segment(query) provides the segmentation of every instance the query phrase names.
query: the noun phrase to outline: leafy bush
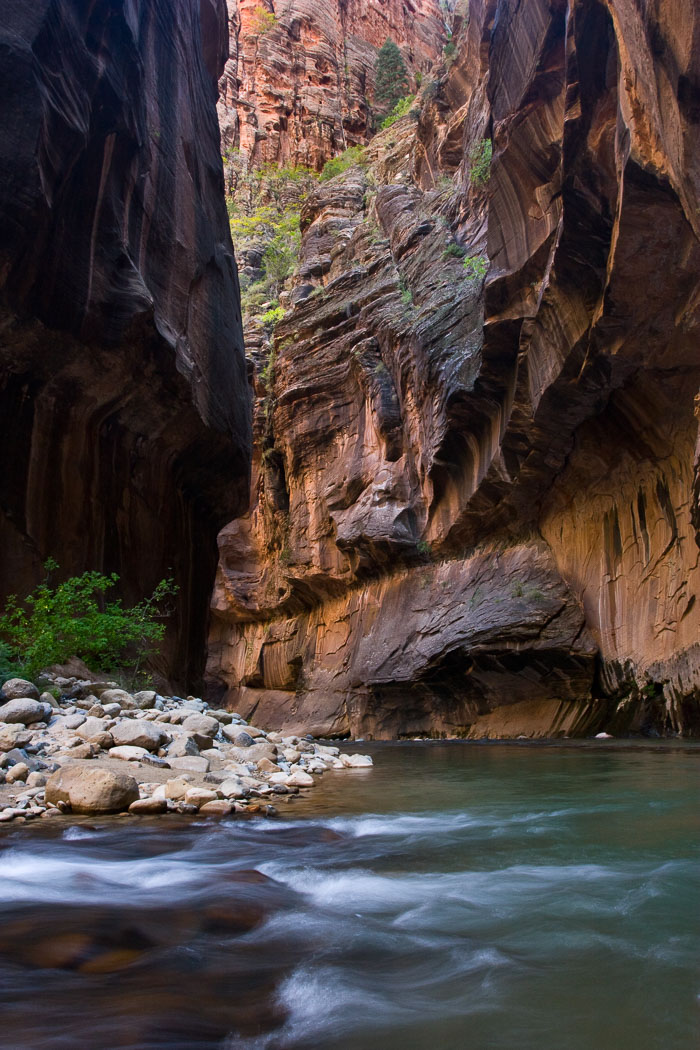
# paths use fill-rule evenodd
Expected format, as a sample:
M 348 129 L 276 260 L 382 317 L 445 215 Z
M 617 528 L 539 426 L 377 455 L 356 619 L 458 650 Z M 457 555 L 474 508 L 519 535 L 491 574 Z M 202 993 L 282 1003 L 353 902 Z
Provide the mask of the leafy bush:
M 360 146 L 352 146 L 347 149 L 340 155 L 327 161 L 322 170 L 319 177 L 320 181 L 326 181 L 339 175 L 355 165 L 362 164 L 364 160 L 364 147 Z
M 492 143 L 490 139 L 482 139 L 472 147 L 469 153 L 470 171 L 470 180 L 472 184 L 482 186 L 486 184 L 490 175 L 490 168 L 492 157 Z
M 168 599 L 177 593 L 178 588 L 173 579 L 162 579 L 151 595 L 129 609 L 123 607 L 121 600 L 106 602 L 103 596 L 120 580 L 116 574 L 105 575 L 92 571 L 54 585 L 50 581 L 51 575 L 59 567 L 51 558 L 43 565 L 48 575 L 20 605 L 15 595 L 8 598 L 4 614 L 0 619 L 0 633 L 6 662 L 16 673 L 33 678 L 45 667 L 77 656 L 102 671 L 109 671 L 119 667 L 129 669 L 136 675 L 144 660 L 155 651 L 165 632 L 164 618 L 169 614 Z
M 463 259 L 466 253 L 465 249 L 456 243 L 450 243 L 443 253 L 443 258 L 446 259 L 452 257 L 460 259 Z
M 400 276 L 399 281 L 400 298 L 403 305 L 408 306 L 412 305 L 413 301 L 412 293 L 404 279 Z
M 488 261 L 486 257 L 482 255 L 464 257 L 463 264 L 468 279 L 481 279 L 485 277 L 488 270 Z
M 254 9 L 253 15 L 252 26 L 253 32 L 259 35 L 263 35 L 275 26 L 278 20 L 274 12 L 269 11 L 264 6 L 260 5 Z
M 375 71 L 374 107 L 380 115 L 385 115 L 390 112 L 399 101 L 407 94 L 409 85 L 406 67 L 398 47 L 392 39 L 387 38 L 378 52 Z
M 456 53 L 456 46 L 450 35 L 443 49 L 443 54 L 447 65 L 450 65 L 454 60 Z
M 285 310 L 279 305 L 268 310 L 260 316 L 260 321 L 264 324 L 274 327 L 282 320 L 285 315 Z
M 382 121 L 381 128 L 386 129 L 393 125 L 399 119 L 409 114 L 416 96 L 414 95 L 408 95 L 398 101 L 386 118 Z

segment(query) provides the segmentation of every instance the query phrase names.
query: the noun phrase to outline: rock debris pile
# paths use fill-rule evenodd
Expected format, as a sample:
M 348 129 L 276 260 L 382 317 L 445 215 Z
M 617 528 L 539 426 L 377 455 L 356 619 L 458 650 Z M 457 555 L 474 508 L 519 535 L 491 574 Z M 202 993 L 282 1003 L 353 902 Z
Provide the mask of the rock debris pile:
M 112 683 L 57 677 L 53 680 L 60 699 L 19 677 L 4 683 L 0 695 L 0 823 L 66 814 L 199 814 L 219 817 L 237 813 L 276 815 L 273 800 L 316 786 L 318 776 L 328 771 L 372 766 L 370 756 L 342 753 L 338 747 L 319 743 L 310 738 L 265 731 L 248 723 L 236 713 L 212 708 L 200 698 L 163 697 L 151 689 L 131 693 Z

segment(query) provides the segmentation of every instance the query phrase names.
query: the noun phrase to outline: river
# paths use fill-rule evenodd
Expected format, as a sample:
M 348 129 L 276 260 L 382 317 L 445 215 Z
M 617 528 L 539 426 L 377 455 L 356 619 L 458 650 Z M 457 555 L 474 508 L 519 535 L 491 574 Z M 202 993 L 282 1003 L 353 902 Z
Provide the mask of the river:
M 624 745 L 608 741 L 589 745 L 414 743 L 362 745 L 375 759 L 374 769 L 327 773 L 315 796 L 283 806 L 280 819 L 213 823 L 181 818 L 123 819 L 67 825 L 60 820 L 3 831 L 0 837 L 0 995 L 3 1047 L 13 1050 L 523 1050 L 690 1050 L 698 1045 L 697 1009 L 700 990 L 700 830 L 698 818 L 699 747 L 668 744 Z

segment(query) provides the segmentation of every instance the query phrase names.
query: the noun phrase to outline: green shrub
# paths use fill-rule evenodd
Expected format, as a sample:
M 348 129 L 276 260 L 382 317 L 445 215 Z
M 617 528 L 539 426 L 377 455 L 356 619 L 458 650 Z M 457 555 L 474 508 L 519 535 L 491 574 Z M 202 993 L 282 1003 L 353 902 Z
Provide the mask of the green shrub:
M 477 255 L 473 256 L 468 256 L 463 259 L 463 265 L 466 272 L 466 275 L 469 280 L 477 279 L 481 279 L 485 277 L 488 270 L 488 261 L 486 257 L 482 255 Z
M 254 9 L 252 23 L 253 32 L 259 35 L 263 35 L 275 26 L 278 20 L 274 12 L 269 11 L 264 6 L 260 5 Z
M 144 661 L 155 652 L 165 633 L 164 619 L 169 615 L 168 601 L 179 589 L 172 579 L 161 580 L 151 595 L 129 609 L 123 607 L 121 600 L 105 601 L 104 594 L 119 582 L 116 574 L 105 575 L 92 571 L 56 584 L 51 583 L 51 576 L 58 568 L 57 563 L 50 558 L 44 565 L 47 576 L 21 604 L 14 595 L 8 598 L 4 614 L 0 619 L 0 636 L 6 663 L 22 676 L 33 678 L 45 667 L 77 656 L 100 671 L 109 671 L 119 668 L 129 669 L 135 677 Z
M 395 42 L 388 37 L 378 52 L 375 70 L 374 106 L 379 116 L 384 116 L 390 112 L 399 101 L 407 94 L 409 86 L 407 70 L 399 49 Z
M 275 372 L 275 351 L 273 345 L 266 362 L 260 373 L 260 378 L 269 396 L 274 386 Z
M 260 321 L 265 325 L 274 327 L 285 317 L 285 310 L 279 305 L 268 310 L 260 316 Z
M 443 49 L 443 54 L 446 62 L 449 66 L 453 62 L 456 54 L 456 46 L 450 35 Z
M 386 118 L 381 122 L 381 128 L 386 129 L 393 125 L 396 121 L 409 114 L 416 96 L 414 95 L 408 95 L 398 101 Z
M 424 540 L 420 540 L 416 545 L 417 552 L 423 555 L 429 555 L 432 553 L 432 549 L 430 543 Z
M 492 157 L 492 143 L 490 139 L 482 139 L 472 147 L 469 153 L 470 171 L 470 180 L 472 184 L 482 186 L 486 184 L 490 176 L 490 168 Z
M 463 259 L 466 253 L 465 249 L 456 243 L 450 243 L 442 255 L 443 259 L 454 257 L 454 258 Z
M 399 277 L 399 282 L 398 280 L 401 301 L 403 305 L 410 306 L 413 302 L 412 292 L 403 278 L 404 277 Z
M 360 146 L 352 146 L 347 149 L 340 155 L 327 161 L 324 166 L 319 176 L 320 181 L 326 181 L 341 174 L 353 166 L 362 164 L 364 160 L 364 147 Z

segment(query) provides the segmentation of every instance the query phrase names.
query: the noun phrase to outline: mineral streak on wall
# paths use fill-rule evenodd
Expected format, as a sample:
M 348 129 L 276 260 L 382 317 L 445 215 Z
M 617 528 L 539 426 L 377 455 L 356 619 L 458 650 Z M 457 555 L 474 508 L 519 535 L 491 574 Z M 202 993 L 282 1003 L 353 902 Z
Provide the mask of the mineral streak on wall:
M 217 83 L 229 50 L 224 0 L 99 0 L 4 2 L 0 32 L 0 504 L 0 590 L 24 594 L 39 580 L 42 561 L 51 554 L 67 574 L 98 567 L 119 572 L 126 600 L 139 598 L 172 571 L 181 587 L 166 667 L 180 683 L 201 671 L 209 595 L 216 562 L 216 532 L 246 505 L 249 472 L 250 422 L 236 271 L 226 214 L 216 112 Z
M 700 689 L 697 421 L 692 410 L 699 385 L 700 9 L 690 0 L 638 4 L 632 0 L 474 0 L 454 20 L 455 59 L 423 81 L 419 120 L 407 117 L 371 142 L 367 164 L 319 186 L 304 210 L 302 257 L 288 313 L 276 329 L 273 384 L 260 378 L 265 362 L 257 351 L 253 496 L 248 513 L 233 520 L 220 534 L 208 671 L 212 691 L 269 725 L 383 736 L 449 732 L 479 736 L 623 731 L 698 732 Z M 257 108 L 274 95 L 277 113 L 294 93 L 288 78 L 258 66 L 255 82 L 244 81 Z M 300 127 L 293 156 L 313 158 L 320 145 Z

